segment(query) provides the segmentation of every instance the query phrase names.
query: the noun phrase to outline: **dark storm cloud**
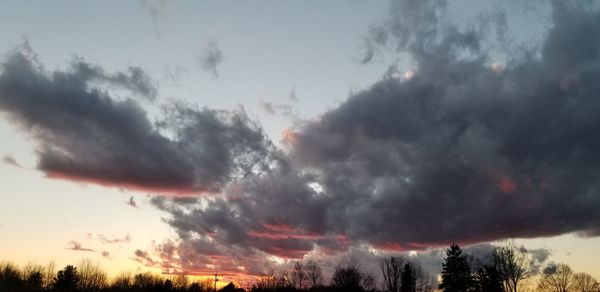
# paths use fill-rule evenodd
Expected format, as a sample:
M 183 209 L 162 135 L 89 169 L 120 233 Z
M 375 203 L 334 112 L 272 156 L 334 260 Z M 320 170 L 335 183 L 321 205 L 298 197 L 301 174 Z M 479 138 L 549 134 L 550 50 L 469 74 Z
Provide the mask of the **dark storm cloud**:
M 106 91 L 106 86 L 127 90 L 147 96 L 155 96 L 155 91 L 148 84 L 147 75 L 138 68 L 130 68 L 127 72 L 107 73 L 100 68 L 78 60 L 72 61 L 70 70 L 48 72 L 29 54 L 15 52 L 7 55 L 3 63 L 0 78 L 0 111 L 5 112 L 9 120 L 31 135 L 37 141 L 38 167 L 49 176 L 129 188 L 179 193 L 202 192 L 216 192 L 234 176 L 242 176 L 256 166 L 266 152 L 266 146 L 261 129 L 250 121 L 242 109 L 231 111 L 205 109 L 197 109 L 181 103 L 172 102 L 163 108 L 164 115 L 157 124 L 151 122 L 146 113 L 136 100 L 128 98 L 115 99 Z M 160 131 L 170 133 L 169 138 Z
M 219 47 L 218 43 L 216 39 L 211 39 L 208 43 L 203 49 L 199 58 L 200 64 L 202 69 L 210 74 L 214 77 L 219 77 L 218 67 L 223 61 L 223 53 Z
M 113 74 L 107 74 L 102 68 L 90 64 L 80 59 L 79 60 L 75 60 L 71 63 L 72 71 L 71 78 L 81 78 L 81 83 L 105 83 L 130 90 L 131 92 L 136 93 L 151 100 L 155 99 L 158 93 L 157 85 L 152 81 L 145 71 L 139 67 L 129 66 L 126 72 L 117 72 Z
M 600 91 L 597 81 L 600 73 L 600 20 L 598 13 L 574 2 L 555 2 L 552 27 L 538 57 L 509 61 L 504 71 L 496 72 L 490 68 L 491 58 L 482 47 L 482 36 L 478 31 L 439 24 L 441 5 L 431 1 L 396 1 L 392 7 L 392 13 L 401 13 L 390 24 L 389 33 L 400 49 L 406 48 L 417 61 L 416 76 L 403 82 L 389 77 L 352 96 L 337 108 L 323 115 L 319 121 L 306 125 L 297 132 L 295 157 L 305 168 L 318 170 L 318 179 L 327 194 L 335 198 L 332 208 L 327 209 L 329 230 L 343 226 L 349 238 L 384 247 L 391 243 L 403 247 L 444 244 L 454 241 L 475 242 L 505 238 L 547 236 L 594 228 L 600 224 L 599 167 L 600 141 L 594 133 L 600 129 L 600 100 L 595 98 Z M 415 11 L 415 20 L 404 14 Z
M 496 64 L 493 53 L 498 50 L 488 38 L 489 23 L 496 25 L 496 34 L 502 34 L 502 17 L 479 21 L 482 27 L 456 26 L 447 18 L 445 1 L 392 1 L 390 19 L 379 27 L 376 45 L 392 45 L 400 52 L 409 54 L 415 62 L 414 75 L 400 78 L 388 74 L 370 87 L 352 95 L 336 108 L 286 134 L 290 152 L 274 154 L 270 169 L 229 186 L 224 196 L 200 199 L 197 204 L 182 204 L 163 198 L 153 199 L 153 204 L 172 215 L 166 220 L 178 233 L 182 241 L 200 257 L 226 247 L 290 258 L 299 258 L 312 253 L 334 254 L 364 245 L 383 251 L 398 252 L 444 246 L 453 242 L 467 244 L 515 237 L 528 238 L 578 232 L 596 235 L 600 221 L 600 103 L 600 13 L 583 2 L 552 1 L 552 22 L 540 47 Z M 541 251 L 534 254 L 540 261 L 549 255 Z

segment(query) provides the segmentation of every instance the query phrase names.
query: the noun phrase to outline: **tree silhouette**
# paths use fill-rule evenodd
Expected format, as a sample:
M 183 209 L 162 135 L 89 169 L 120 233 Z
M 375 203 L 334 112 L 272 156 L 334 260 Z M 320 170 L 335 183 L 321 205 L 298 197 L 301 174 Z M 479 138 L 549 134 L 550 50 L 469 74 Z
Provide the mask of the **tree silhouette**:
M 542 277 L 538 285 L 538 291 L 545 292 L 566 292 L 571 291 L 571 287 L 573 283 L 573 273 L 571 269 L 568 265 L 564 264 L 552 264 L 545 268 L 542 274 Z
M 108 283 L 107 279 L 109 279 L 107 275 L 98 264 L 94 264 L 90 259 L 84 259 L 79 262 L 78 267 L 78 272 L 79 278 L 78 289 L 85 291 L 97 291 L 101 289 L 106 287 Z
M 13 264 L 8 262 L 3 262 L 5 263 L 0 263 L 0 291 L 9 291 L 17 289 L 22 285 L 21 274 L 18 267 Z
M 27 291 L 41 291 L 43 287 L 44 281 L 44 267 L 31 263 L 29 263 L 23 267 L 22 272 L 22 278 L 24 282 L 24 286 Z
M 405 259 L 402 257 L 391 257 L 382 260 L 381 264 L 381 268 L 383 277 L 384 284 L 386 291 L 391 292 L 400 292 L 400 287 L 402 271 L 404 265 Z
M 307 277 L 304 265 L 300 262 L 296 262 L 293 269 L 291 278 L 292 280 L 293 286 L 298 289 L 303 289 L 305 285 L 305 281 Z
M 495 263 L 492 257 L 491 262 L 485 264 L 479 269 L 475 275 L 476 286 L 476 290 L 483 292 L 504 292 L 503 281 L 502 276 L 498 270 Z
M 72 265 L 68 265 L 62 270 L 60 270 L 54 280 L 54 284 L 53 286 L 55 290 L 60 291 L 76 291 L 78 286 L 79 280 L 79 276 L 76 268 Z
M 416 292 L 416 273 L 415 269 L 411 263 L 408 262 L 404 264 L 403 270 L 401 276 L 401 281 L 400 292 Z
M 332 278 L 333 285 L 337 288 L 343 291 L 353 292 L 357 292 L 364 291 L 362 284 L 363 284 L 365 275 L 360 271 L 359 266 L 354 264 L 351 264 L 346 266 L 338 265 L 335 269 Z
M 447 292 L 458 292 L 473 291 L 473 280 L 470 267 L 468 262 L 466 256 L 462 254 L 462 250 L 457 244 L 452 244 L 446 251 L 446 257 L 444 262 L 442 265 L 442 271 L 441 273 L 442 281 L 439 285 L 439 288 Z
M 230 283 L 218 291 L 225 292 L 238 292 L 245 291 L 244 289 L 238 288 L 231 282 Z
M 323 285 L 323 277 L 321 267 L 315 261 L 311 260 L 309 260 L 306 264 L 305 266 L 307 277 L 312 289 L 317 288 Z
M 509 292 L 518 292 L 520 282 L 537 274 L 537 268 L 534 260 L 532 257 L 523 246 L 518 246 L 513 242 L 509 242 L 509 243 L 496 249 L 493 254 L 495 258 L 497 268 L 502 276 L 505 290 Z
M 423 292 L 433 291 L 435 287 L 435 280 L 429 274 L 425 272 L 417 261 L 409 260 L 402 256 L 396 257 L 384 258 L 381 262 L 381 268 L 383 279 L 383 283 L 385 290 L 389 292 L 414 291 Z
M 573 275 L 573 283 L 572 287 L 573 291 L 578 292 L 596 292 L 600 291 L 600 283 L 596 280 L 590 275 L 585 273 L 577 273 Z

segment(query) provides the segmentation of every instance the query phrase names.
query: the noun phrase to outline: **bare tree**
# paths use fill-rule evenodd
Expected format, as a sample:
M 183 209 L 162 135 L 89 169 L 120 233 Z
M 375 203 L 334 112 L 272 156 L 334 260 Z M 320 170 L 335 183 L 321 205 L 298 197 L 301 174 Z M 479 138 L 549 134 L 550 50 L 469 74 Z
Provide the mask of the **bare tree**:
M 126 290 L 130 289 L 133 284 L 133 280 L 130 272 L 124 272 L 119 274 L 113 279 L 112 283 L 112 287 L 116 288 L 120 290 Z
M 345 266 L 339 265 L 336 267 L 332 277 L 332 282 L 335 287 L 342 289 L 346 291 L 361 291 L 362 274 L 358 266 L 359 265 L 351 265 L 353 264 Z
M 434 276 L 424 271 L 420 265 L 417 265 L 415 269 L 416 285 L 416 291 L 419 292 L 431 292 L 435 290 L 437 286 L 437 282 Z
M 300 262 L 296 262 L 293 268 L 292 274 L 291 276 L 292 284 L 295 288 L 299 289 L 303 289 L 305 285 L 305 281 L 307 277 L 304 265 Z
M 424 271 L 419 262 L 414 260 L 408 260 L 404 257 L 401 256 L 382 259 L 381 264 L 381 268 L 383 276 L 384 286 L 385 290 L 389 292 L 415 291 L 420 292 L 427 292 L 434 291 L 437 286 L 437 282 L 435 278 L 428 273 Z
M 275 275 L 275 271 L 271 270 L 266 273 L 260 276 L 257 282 L 254 284 L 253 289 L 264 290 L 272 290 L 284 288 L 289 288 L 292 286 L 289 280 L 289 276 L 287 271 L 280 271 L 279 275 Z
M 402 257 L 393 257 L 388 258 L 384 258 L 381 262 L 381 267 L 385 289 L 389 292 L 396 292 L 400 291 L 401 281 L 400 283 L 403 267 L 406 260 Z
M 174 288 L 182 290 L 187 289 L 189 285 L 189 278 L 186 273 L 183 272 L 178 274 L 172 280 Z
M 95 265 L 90 259 L 84 259 L 79 262 L 78 266 L 79 282 L 78 288 L 85 291 L 97 291 L 102 289 L 107 286 L 107 275 L 97 263 Z
M 576 292 L 596 292 L 600 291 L 600 285 L 591 275 L 584 273 L 577 273 L 573 275 L 573 279 L 572 290 Z
M 359 291 L 371 291 L 375 289 L 375 281 L 374 276 L 368 273 L 362 272 L 359 265 L 354 263 L 344 265 L 340 264 L 336 267 L 334 272 L 332 276 L 332 282 L 333 286 L 344 291 L 352 292 Z
M 573 273 L 571 269 L 568 265 L 564 264 L 552 264 L 545 268 L 541 279 L 538 284 L 538 291 L 547 292 L 566 292 L 571 291 L 571 287 L 573 283 Z
M 156 286 L 158 286 L 162 285 L 163 281 L 163 280 L 160 276 L 154 275 L 153 274 L 149 272 L 144 272 L 146 273 L 139 273 L 134 276 L 133 281 L 133 287 L 137 288 L 138 289 L 150 289 Z
M 213 280 L 211 279 L 206 279 L 202 281 L 197 281 L 191 284 L 189 287 L 188 291 L 193 292 L 201 292 L 214 291 L 213 288 Z
M 537 267 L 533 258 L 523 246 L 517 246 L 514 242 L 510 242 L 503 246 L 496 248 L 492 256 L 494 262 L 495 262 L 503 280 L 505 289 L 509 292 L 518 292 L 521 282 L 537 274 Z
M 322 286 L 323 282 L 323 277 L 321 268 L 315 261 L 311 260 L 309 260 L 306 264 L 305 266 L 306 274 L 308 280 L 311 286 L 311 288 L 316 288 Z
M 46 266 L 44 270 L 42 286 L 47 289 L 48 289 L 52 286 L 55 274 L 56 274 L 56 265 L 54 261 L 50 261 Z
M 26 289 L 32 291 L 39 290 L 43 287 L 44 273 L 44 268 L 43 266 L 31 263 L 27 263 L 22 269 L 22 276 L 25 283 Z
M 20 288 L 21 284 L 21 273 L 18 267 L 12 263 L 8 262 L 0 262 L 0 291 L 9 291 L 13 290 L 15 291 Z
M 371 273 L 365 272 L 362 275 L 361 285 L 363 290 L 366 291 L 374 291 L 376 288 L 376 283 L 375 278 Z

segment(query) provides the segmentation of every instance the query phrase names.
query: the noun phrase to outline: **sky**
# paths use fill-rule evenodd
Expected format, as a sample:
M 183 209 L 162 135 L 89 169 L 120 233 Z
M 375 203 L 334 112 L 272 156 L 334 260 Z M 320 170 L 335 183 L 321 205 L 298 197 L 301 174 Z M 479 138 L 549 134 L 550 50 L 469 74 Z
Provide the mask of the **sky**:
M 0 1 L 0 180 L 0 259 L 18 263 L 55 261 L 59 267 L 87 258 L 98 262 L 113 275 L 121 271 L 204 274 L 218 272 L 233 280 L 266 272 L 298 260 L 316 259 L 329 269 L 341 260 L 356 259 L 375 270 L 379 257 L 397 254 L 417 256 L 434 273 L 439 270 L 444 248 L 455 241 L 479 255 L 511 238 L 522 244 L 543 263 L 562 262 L 600 279 L 600 150 L 600 100 L 600 11 L 593 1 L 473 1 L 409 0 L 377 1 L 189 1 L 145 0 L 141 1 Z

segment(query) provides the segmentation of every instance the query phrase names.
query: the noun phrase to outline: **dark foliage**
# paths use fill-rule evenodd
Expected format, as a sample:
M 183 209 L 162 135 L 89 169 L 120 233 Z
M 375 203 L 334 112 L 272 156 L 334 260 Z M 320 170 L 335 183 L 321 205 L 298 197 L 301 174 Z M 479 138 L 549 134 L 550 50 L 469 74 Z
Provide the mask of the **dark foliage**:
M 462 253 L 462 249 L 456 244 L 452 244 L 446 251 L 446 257 L 444 262 L 442 265 L 442 271 L 441 273 L 442 281 L 439 285 L 439 288 L 446 292 L 460 292 L 473 291 L 474 283 L 467 257 Z
M 77 291 L 77 287 L 79 282 L 79 276 L 76 267 L 71 265 L 67 265 L 64 269 L 58 272 L 56 278 L 54 279 L 54 283 L 53 288 L 57 291 Z

